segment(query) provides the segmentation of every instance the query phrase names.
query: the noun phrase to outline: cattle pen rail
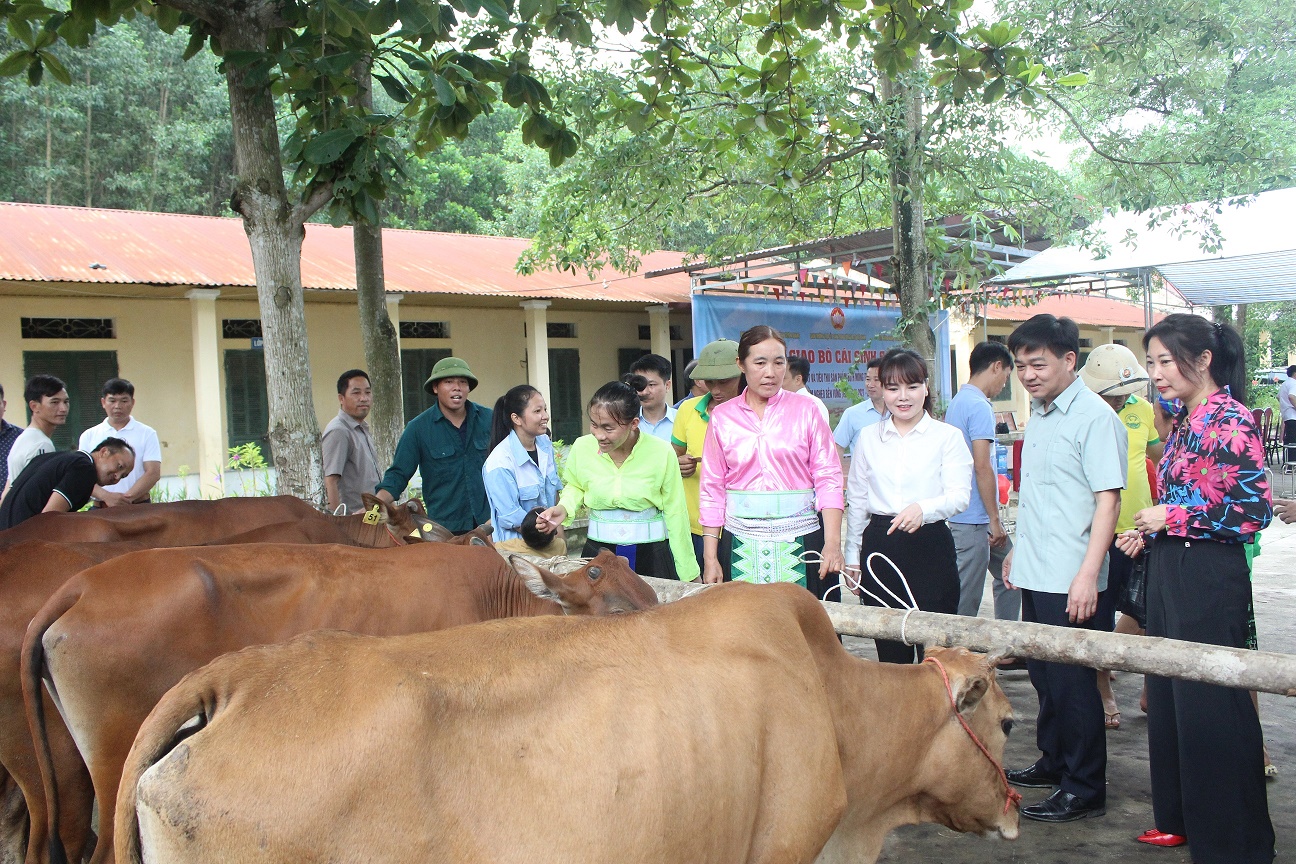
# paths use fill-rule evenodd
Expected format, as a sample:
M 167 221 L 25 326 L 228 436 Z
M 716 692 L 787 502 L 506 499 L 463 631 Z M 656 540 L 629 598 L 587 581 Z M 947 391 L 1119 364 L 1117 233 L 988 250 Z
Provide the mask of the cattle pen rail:
M 1084 630 L 1022 622 L 1012 622 L 937 613 L 848 605 L 822 600 L 837 633 L 858 637 L 902 641 L 902 630 L 909 643 L 943 647 L 964 646 L 972 650 L 1054 662 L 1162 676 L 1296 697 L 1296 656 L 1218 646 L 1168 639 Z M 697 584 L 644 577 L 665 603 L 705 590 Z

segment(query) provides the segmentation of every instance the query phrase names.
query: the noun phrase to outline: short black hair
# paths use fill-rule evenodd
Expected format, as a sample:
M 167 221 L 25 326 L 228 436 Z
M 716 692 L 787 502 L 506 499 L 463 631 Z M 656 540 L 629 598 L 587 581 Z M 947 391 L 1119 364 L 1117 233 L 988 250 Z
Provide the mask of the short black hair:
M 111 395 L 128 395 L 134 398 L 135 388 L 131 382 L 122 378 L 110 378 L 104 384 L 102 390 L 102 396 L 105 398 Z
M 866 370 L 880 370 L 881 367 L 884 361 L 884 355 L 878 356 L 869 361 L 866 365 Z
M 788 373 L 795 377 L 800 377 L 804 382 L 808 380 L 810 372 L 810 363 L 805 357 L 798 355 L 792 355 L 787 358 L 787 369 Z
M 1005 368 L 1011 369 L 1014 364 L 1013 355 L 1003 343 L 994 341 L 984 341 L 974 347 L 969 358 L 970 374 L 974 376 L 987 369 L 996 361 L 1002 363 Z
M 552 543 L 557 533 L 556 529 L 550 532 L 541 532 L 537 527 L 537 517 L 544 509 L 536 506 L 525 515 L 520 527 L 521 537 L 528 547 L 538 550 L 544 549 Z
M 114 437 L 107 437 L 98 443 L 90 452 L 94 453 L 102 450 L 106 450 L 110 453 L 115 453 L 128 452 L 134 455 L 135 451 L 129 443 L 122 439 Z
M 1023 350 L 1047 350 L 1060 360 L 1068 353 L 1075 353 L 1078 359 L 1080 349 L 1078 325 L 1072 319 L 1065 317 L 1059 318 L 1049 313 L 1041 313 L 1032 317 L 1017 327 L 1009 336 L 1008 345 L 1009 350 L 1014 357 Z
M 1287 368 L 1286 373 L 1289 378 L 1296 378 L 1296 365 L 1292 365 Z M 0 387 L 0 398 L 3 398 L 3 389 L 4 388 Z
M 3 400 L 5 398 L 3 385 L 1 383 L 0 385 L 0 400 Z
M 348 388 L 350 380 L 357 377 L 363 377 L 366 381 L 371 383 L 369 377 L 365 371 L 360 369 L 352 369 L 343 373 L 339 378 L 337 384 L 337 391 L 339 395 L 343 395 Z
M 25 402 L 41 402 L 43 398 L 55 396 L 60 392 L 66 390 L 66 384 L 56 376 L 44 374 L 39 374 L 31 377 L 26 383 L 24 394 Z
M 657 354 L 649 353 L 638 357 L 629 367 L 629 373 L 641 373 L 645 371 L 651 371 L 657 373 L 664 382 L 672 379 L 672 363 L 667 359 Z

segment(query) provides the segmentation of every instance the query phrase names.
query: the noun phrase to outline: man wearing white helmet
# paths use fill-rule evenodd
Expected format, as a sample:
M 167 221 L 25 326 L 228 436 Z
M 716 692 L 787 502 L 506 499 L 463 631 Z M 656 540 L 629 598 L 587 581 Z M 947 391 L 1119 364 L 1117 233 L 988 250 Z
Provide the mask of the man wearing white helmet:
M 1155 466 L 1164 449 L 1155 426 L 1153 409 L 1150 403 L 1138 394 L 1147 392 L 1149 381 L 1147 373 L 1132 351 L 1123 345 L 1105 344 L 1095 348 L 1080 371 L 1080 376 L 1088 388 L 1102 397 L 1116 411 L 1126 428 L 1128 439 L 1127 484 L 1121 495 L 1121 507 L 1115 531 L 1116 536 L 1134 527 L 1134 513 L 1153 504 L 1153 495 L 1147 465 L 1149 457 Z M 1109 553 L 1108 587 L 1100 599 L 1097 615 L 1111 631 L 1141 635 L 1145 623 L 1135 617 L 1134 610 L 1125 608 L 1125 589 L 1135 562 L 1113 543 Z M 1109 671 L 1098 670 L 1098 687 L 1103 699 L 1106 729 L 1115 729 L 1120 727 L 1120 714 L 1111 688 Z M 1114 621 L 1117 610 L 1123 612 L 1119 624 Z

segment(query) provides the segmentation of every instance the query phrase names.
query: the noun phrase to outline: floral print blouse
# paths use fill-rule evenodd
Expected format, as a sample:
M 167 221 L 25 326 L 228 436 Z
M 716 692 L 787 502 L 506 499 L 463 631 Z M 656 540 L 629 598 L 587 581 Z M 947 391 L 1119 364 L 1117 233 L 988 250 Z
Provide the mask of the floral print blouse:
M 1264 448 L 1249 411 L 1223 387 L 1194 409 L 1179 413 L 1159 467 L 1161 503 L 1167 505 L 1166 532 L 1170 536 L 1230 543 L 1246 543 L 1272 520 L 1271 495 L 1265 472 Z

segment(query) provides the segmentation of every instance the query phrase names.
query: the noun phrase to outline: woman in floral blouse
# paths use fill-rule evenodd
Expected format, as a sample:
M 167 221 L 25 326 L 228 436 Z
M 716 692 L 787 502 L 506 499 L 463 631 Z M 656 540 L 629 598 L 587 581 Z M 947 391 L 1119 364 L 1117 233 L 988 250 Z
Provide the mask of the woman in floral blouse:
M 1235 330 L 1194 315 L 1174 314 L 1151 328 L 1144 337 L 1150 378 L 1163 398 L 1183 400 L 1160 465 L 1161 504 L 1136 513 L 1137 531 L 1126 532 L 1119 542 L 1128 555 L 1148 550 L 1147 635 L 1241 648 L 1246 647 L 1251 589 L 1244 547 L 1273 517 L 1262 443 L 1246 407 L 1237 400 L 1245 397 L 1243 344 Z M 1263 764 L 1263 744 L 1257 711 L 1246 690 L 1147 676 L 1150 766 L 1156 827 L 1137 839 L 1158 846 L 1189 844 L 1194 864 L 1270 864 L 1274 857 L 1274 833 L 1268 813 Z

